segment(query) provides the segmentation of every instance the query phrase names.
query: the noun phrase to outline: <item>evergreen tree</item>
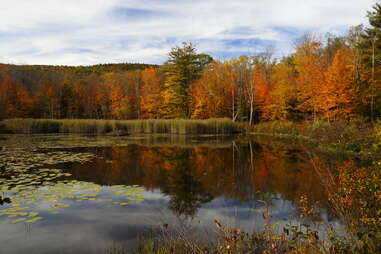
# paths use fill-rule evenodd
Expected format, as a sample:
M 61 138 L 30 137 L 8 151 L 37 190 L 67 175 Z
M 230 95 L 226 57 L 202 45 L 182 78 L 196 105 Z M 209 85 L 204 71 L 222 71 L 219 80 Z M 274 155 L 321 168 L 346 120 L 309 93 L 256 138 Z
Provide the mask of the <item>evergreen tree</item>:
M 164 103 L 162 107 L 162 114 L 167 118 L 190 118 L 192 111 L 191 106 L 190 85 L 200 77 L 202 71 L 208 64 L 212 62 L 212 57 L 206 54 L 197 54 L 195 47 L 190 43 L 183 43 L 182 47 L 176 47 L 171 50 L 169 54 L 169 58 L 164 66 L 164 71 L 166 78 L 164 86 Z
M 369 110 L 367 115 L 369 115 L 372 121 L 381 116 L 381 4 L 375 4 L 372 11 L 369 11 L 367 16 L 369 21 L 370 27 L 366 29 L 363 35 L 363 39 L 360 44 L 360 47 L 362 51 L 362 56 L 363 63 L 367 66 L 368 72 L 368 77 L 367 81 L 362 85 L 361 90 L 363 100 L 368 106 Z

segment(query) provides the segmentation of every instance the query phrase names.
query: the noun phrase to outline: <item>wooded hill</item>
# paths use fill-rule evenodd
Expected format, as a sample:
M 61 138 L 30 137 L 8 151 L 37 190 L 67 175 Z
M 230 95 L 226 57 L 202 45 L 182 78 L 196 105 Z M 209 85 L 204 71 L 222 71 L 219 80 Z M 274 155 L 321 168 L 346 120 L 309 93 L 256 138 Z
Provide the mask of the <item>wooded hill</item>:
M 0 78 L 3 80 L 6 76 L 10 76 L 17 81 L 24 84 L 26 89 L 32 91 L 38 88 L 38 84 L 43 83 L 56 83 L 57 85 L 65 83 L 65 81 L 74 81 L 85 77 L 94 73 L 98 75 L 102 75 L 110 72 L 119 73 L 136 70 L 142 70 L 149 67 L 155 67 L 156 65 L 132 63 L 105 64 L 101 64 L 89 66 L 63 66 L 41 65 L 25 65 L 3 64 L 0 63 Z

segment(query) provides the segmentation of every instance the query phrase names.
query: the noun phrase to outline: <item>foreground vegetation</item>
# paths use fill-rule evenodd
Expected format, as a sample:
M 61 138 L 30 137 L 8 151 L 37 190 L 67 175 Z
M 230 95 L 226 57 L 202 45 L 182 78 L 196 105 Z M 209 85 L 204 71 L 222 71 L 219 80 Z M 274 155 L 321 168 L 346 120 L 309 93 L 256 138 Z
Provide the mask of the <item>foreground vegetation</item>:
M 137 134 L 152 134 L 156 133 L 171 134 L 230 134 L 240 132 L 239 126 L 232 121 L 228 119 L 189 120 L 102 120 L 96 120 L 62 119 L 58 120 L 46 119 L 9 119 L 1 122 L 0 127 L 0 131 L 18 134 L 70 133 L 103 135 L 106 134 L 118 136 Z
M 331 174 L 321 165 L 316 165 L 314 169 L 321 172 L 321 179 L 329 189 L 329 202 L 345 227 L 345 233 L 337 229 L 331 224 L 322 221 L 317 208 L 318 204 L 310 201 L 306 196 L 302 196 L 298 202 L 301 223 L 294 224 L 291 220 L 282 227 L 280 222 L 271 223 L 272 214 L 269 208 L 262 214 L 265 219 L 264 230 L 251 233 L 243 232 L 239 229 L 226 227 L 216 220 L 216 232 L 205 241 L 192 234 L 189 229 L 184 230 L 163 228 L 161 236 L 157 238 L 150 238 L 142 243 L 137 250 L 136 254 L 162 254 L 167 253 L 192 254 L 196 253 L 233 254 L 260 253 L 269 254 L 288 253 L 296 254 L 317 253 L 321 254 L 336 253 L 364 253 L 375 254 L 381 252 L 381 162 L 377 162 L 368 167 L 358 168 L 353 161 L 348 161 L 339 165 L 337 174 Z M 271 203 L 265 203 L 270 208 Z

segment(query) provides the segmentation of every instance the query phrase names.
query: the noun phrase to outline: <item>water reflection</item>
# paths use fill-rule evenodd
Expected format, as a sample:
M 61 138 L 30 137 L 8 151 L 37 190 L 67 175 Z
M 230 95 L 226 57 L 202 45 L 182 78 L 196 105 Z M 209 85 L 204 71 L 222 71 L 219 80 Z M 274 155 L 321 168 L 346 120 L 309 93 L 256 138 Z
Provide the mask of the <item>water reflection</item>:
M 274 222 L 285 218 L 293 220 L 297 211 L 295 203 L 301 195 L 306 194 L 313 201 L 320 201 L 322 217 L 329 219 L 329 210 L 324 189 L 311 165 L 309 156 L 295 146 L 266 142 L 257 142 L 245 139 L 223 138 L 214 139 L 210 137 L 202 138 L 193 137 L 189 138 L 181 137 L 179 141 L 172 137 L 135 137 L 118 140 L 99 138 L 60 136 L 32 136 L 20 142 L 28 146 L 16 145 L 8 139 L 3 143 L 3 152 L 10 153 L 6 148 L 28 149 L 28 155 L 47 153 L 64 154 L 73 159 L 72 154 L 84 154 L 89 159 L 79 162 L 69 160 L 57 161 L 56 165 L 48 164 L 53 168 L 72 175 L 65 180 L 84 183 L 100 187 L 97 195 L 102 199 L 113 199 L 117 198 L 109 190 L 118 186 L 143 186 L 142 195 L 145 201 L 122 207 L 112 203 L 76 202 L 64 198 L 65 203 L 70 205 L 58 214 L 43 214 L 45 219 L 36 223 L 28 230 L 30 237 L 24 239 L 25 228 L 20 224 L 4 223 L 0 225 L 0 249 L 5 253 L 53 253 L 58 250 L 62 253 L 98 253 L 114 243 L 125 244 L 131 247 L 139 235 L 149 232 L 157 226 L 163 223 L 173 224 L 180 219 L 196 227 L 211 230 L 214 219 L 249 230 L 261 229 L 263 222 L 261 212 L 265 209 L 265 205 L 257 200 L 267 200 L 271 206 Z M 333 164 L 334 158 L 321 156 L 320 159 Z M 84 242 L 94 243 L 88 247 Z M 0 207 L 0 211 L 8 207 Z M 5 203 L 4 195 L 1 200 Z
M 93 151 L 99 155 L 93 162 L 80 165 L 72 165 L 70 171 L 76 179 L 93 182 L 104 185 L 124 184 L 129 185 L 142 185 L 148 190 L 160 189 L 162 193 L 170 198 L 169 207 L 176 215 L 194 216 L 201 205 L 208 202 L 217 197 L 223 197 L 241 201 L 253 201 L 260 199 L 257 191 L 277 193 L 285 200 L 297 200 L 301 195 L 306 194 L 314 201 L 320 201 L 324 204 L 326 200 L 325 191 L 311 165 L 308 156 L 298 150 L 291 150 L 277 149 L 273 147 L 252 142 L 246 143 L 232 143 L 230 147 L 197 147 L 193 148 L 175 147 L 150 147 L 135 145 L 124 147 L 98 148 Z

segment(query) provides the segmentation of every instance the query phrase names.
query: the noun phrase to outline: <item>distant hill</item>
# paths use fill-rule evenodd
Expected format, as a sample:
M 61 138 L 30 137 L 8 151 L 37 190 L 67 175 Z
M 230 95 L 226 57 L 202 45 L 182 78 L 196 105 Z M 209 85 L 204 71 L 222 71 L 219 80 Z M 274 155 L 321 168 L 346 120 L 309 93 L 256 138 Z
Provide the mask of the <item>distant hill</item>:
M 5 69 L 9 69 L 23 71 L 49 71 L 53 72 L 65 70 L 63 71 L 71 71 L 79 73 L 84 73 L 84 76 L 88 74 L 93 73 L 101 74 L 109 72 L 119 72 L 133 70 L 144 69 L 148 67 L 154 67 L 159 65 L 146 64 L 134 63 L 117 63 L 101 64 L 86 66 L 68 66 L 64 65 L 60 66 L 52 65 L 25 65 L 3 64 L 0 63 L 0 70 Z
M 93 74 L 100 76 L 107 73 L 120 73 L 137 70 L 142 70 L 149 67 L 158 67 L 158 65 L 131 63 L 119 63 L 115 64 L 101 64 L 89 66 L 63 66 L 41 65 L 24 65 L 0 64 L 0 82 L 4 77 L 8 76 L 24 85 L 29 90 L 35 90 L 42 84 L 57 85 L 61 85 L 64 83 L 71 83 Z

